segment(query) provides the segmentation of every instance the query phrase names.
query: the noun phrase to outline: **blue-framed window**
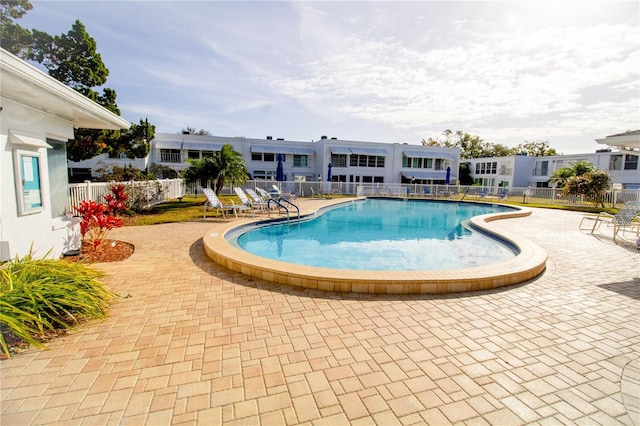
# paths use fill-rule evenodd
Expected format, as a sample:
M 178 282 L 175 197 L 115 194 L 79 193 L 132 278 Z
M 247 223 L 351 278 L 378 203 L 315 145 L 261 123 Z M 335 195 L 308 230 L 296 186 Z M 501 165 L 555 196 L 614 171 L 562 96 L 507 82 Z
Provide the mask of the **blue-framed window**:
M 16 187 L 18 202 L 18 215 L 26 215 L 41 212 L 44 208 L 43 203 L 41 177 L 41 155 L 37 152 L 19 150 L 15 150 L 15 159 Z

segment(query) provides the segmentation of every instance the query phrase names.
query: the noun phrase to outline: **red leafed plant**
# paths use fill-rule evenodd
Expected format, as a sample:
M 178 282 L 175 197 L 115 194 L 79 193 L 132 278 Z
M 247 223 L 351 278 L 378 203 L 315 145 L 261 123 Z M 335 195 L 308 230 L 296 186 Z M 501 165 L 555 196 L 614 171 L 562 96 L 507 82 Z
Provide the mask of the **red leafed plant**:
M 130 198 L 125 192 L 125 185 L 119 184 L 117 185 L 112 185 L 110 188 L 111 193 L 105 195 L 104 198 L 106 202 L 106 210 L 113 215 L 116 216 L 127 209 L 126 202 Z
M 117 215 L 126 209 L 125 203 L 128 198 L 124 191 L 125 189 L 124 185 L 114 185 L 110 188 L 111 193 L 104 196 L 106 204 L 98 203 L 94 201 L 82 201 L 79 207 L 75 206 L 73 207 L 82 219 L 80 225 L 82 237 L 90 243 L 91 247 L 95 250 L 101 243 L 104 239 L 107 233 L 112 229 L 123 225 L 122 219 L 118 218 Z

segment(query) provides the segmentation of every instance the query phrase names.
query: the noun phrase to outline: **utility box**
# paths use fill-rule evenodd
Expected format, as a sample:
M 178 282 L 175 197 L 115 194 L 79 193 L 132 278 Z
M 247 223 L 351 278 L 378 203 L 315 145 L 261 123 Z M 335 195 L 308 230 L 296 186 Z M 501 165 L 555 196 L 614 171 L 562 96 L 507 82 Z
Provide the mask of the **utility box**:
M 11 260 L 10 252 L 9 241 L 0 241 L 0 262 L 3 262 Z

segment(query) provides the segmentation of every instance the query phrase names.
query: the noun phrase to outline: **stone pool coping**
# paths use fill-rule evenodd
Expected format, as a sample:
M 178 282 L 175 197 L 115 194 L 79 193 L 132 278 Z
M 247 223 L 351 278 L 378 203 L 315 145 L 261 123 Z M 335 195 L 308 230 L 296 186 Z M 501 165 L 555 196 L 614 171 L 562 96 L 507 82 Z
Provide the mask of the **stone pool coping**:
M 260 279 L 293 286 L 326 291 L 366 293 L 400 294 L 419 293 L 450 293 L 492 289 L 527 282 L 537 277 L 545 270 L 547 255 L 541 247 L 519 236 L 500 230 L 491 223 L 495 221 L 530 216 L 533 210 L 517 206 L 517 210 L 506 212 L 476 216 L 470 219 L 470 226 L 492 235 L 516 247 L 521 252 L 515 257 L 507 261 L 478 267 L 450 270 L 403 271 L 375 271 L 345 270 L 298 265 L 264 258 L 246 252 L 231 245 L 225 238 L 228 233 L 239 227 L 274 219 L 263 216 L 243 219 L 225 224 L 208 231 L 203 237 L 203 244 L 206 254 L 215 262 L 231 270 Z M 351 203 L 360 199 L 334 200 L 312 212 L 305 212 L 302 217 L 312 216 L 322 209 L 345 203 Z

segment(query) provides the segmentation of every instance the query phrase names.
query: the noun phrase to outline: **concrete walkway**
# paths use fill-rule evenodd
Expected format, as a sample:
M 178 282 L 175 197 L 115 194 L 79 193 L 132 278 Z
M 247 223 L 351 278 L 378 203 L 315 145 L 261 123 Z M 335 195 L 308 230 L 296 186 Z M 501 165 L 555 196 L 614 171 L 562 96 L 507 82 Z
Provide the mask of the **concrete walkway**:
M 114 303 L 108 320 L 88 324 L 68 336 L 50 342 L 50 351 L 30 351 L 0 363 L 1 425 L 52 424 L 150 424 L 268 424 L 504 424 L 639 424 L 640 284 L 640 252 L 613 244 L 610 237 L 577 231 L 581 214 L 535 209 L 532 217 L 499 221 L 502 228 L 525 235 L 549 253 L 548 270 L 535 282 L 494 291 L 464 294 L 393 296 L 327 293 L 294 288 L 251 279 L 213 264 L 202 251 L 201 236 L 219 224 L 213 219 L 197 222 L 116 229 L 109 236 L 136 244 L 135 254 L 124 262 L 98 265 L 107 273 L 106 283 L 123 297 Z

